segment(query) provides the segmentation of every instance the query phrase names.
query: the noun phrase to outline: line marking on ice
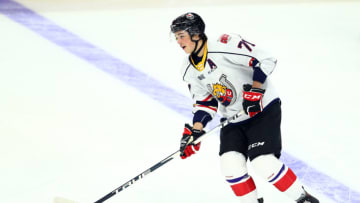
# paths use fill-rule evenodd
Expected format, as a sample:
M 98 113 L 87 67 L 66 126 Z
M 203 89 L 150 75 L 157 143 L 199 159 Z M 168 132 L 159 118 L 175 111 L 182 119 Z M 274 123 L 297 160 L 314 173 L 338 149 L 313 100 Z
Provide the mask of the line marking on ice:
M 22 25 L 62 48 L 84 60 L 107 73 L 110 74 L 148 96 L 180 114 L 186 117 L 191 118 L 192 101 L 187 97 L 164 85 L 160 82 L 108 53 L 102 49 L 82 39 L 78 36 L 59 26 L 50 20 L 45 18 L 28 8 L 15 1 L 9 0 L 0 0 L 0 13 L 6 16 L 10 19 Z M 293 169 L 302 182 L 311 188 L 337 202 L 360 202 L 360 193 L 351 189 L 347 186 L 327 175 L 322 173 L 306 164 L 306 163 L 296 158 L 285 152 L 282 152 L 282 159 L 289 167 Z

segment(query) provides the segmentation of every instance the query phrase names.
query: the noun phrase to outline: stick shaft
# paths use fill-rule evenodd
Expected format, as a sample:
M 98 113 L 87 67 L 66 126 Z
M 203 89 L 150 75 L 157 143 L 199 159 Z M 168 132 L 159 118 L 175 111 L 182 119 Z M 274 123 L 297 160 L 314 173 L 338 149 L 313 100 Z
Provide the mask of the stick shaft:
M 177 151 L 167 157 L 161 161 L 157 163 L 148 169 L 136 176 L 132 179 L 128 181 L 114 190 L 95 202 L 96 203 L 101 203 L 105 201 L 133 184 L 138 181 L 142 179 L 147 175 L 159 168 L 180 155 L 180 150 L 177 150 Z M 206 138 L 211 134 L 220 128 L 224 127 L 230 123 L 232 121 L 241 116 L 241 115 L 245 112 L 241 111 L 240 112 L 231 117 L 217 125 L 217 126 L 210 130 L 202 136 L 198 138 L 198 139 L 194 141 L 194 144 L 197 144 Z
M 133 184 L 137 181 L 142 179 L 143 178 L 147 175 L 159 168 L 173 159 L 180 154 L 180 151 L 178 150 L 169 156 L 151 167 L 133 178 L 106 195 L 100 199 L 95 202 L 96 203 L 101 203 L 105 201 L 111 197 L 125 189 Z

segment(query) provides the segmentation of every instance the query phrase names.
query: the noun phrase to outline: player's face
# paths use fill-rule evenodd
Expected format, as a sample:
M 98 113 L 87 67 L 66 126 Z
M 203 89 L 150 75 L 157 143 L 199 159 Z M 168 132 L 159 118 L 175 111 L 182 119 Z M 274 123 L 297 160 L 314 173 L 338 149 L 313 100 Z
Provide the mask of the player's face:
M 186 31 L 179 31 L 175 33 L 175 37 L 177 41 L 177 42 L 180 46 L 185 52 L 185 53 L 189 54 L 193 52 L 195 48 L 195 42 L 191 41 L 191 38 L 188 32 Z

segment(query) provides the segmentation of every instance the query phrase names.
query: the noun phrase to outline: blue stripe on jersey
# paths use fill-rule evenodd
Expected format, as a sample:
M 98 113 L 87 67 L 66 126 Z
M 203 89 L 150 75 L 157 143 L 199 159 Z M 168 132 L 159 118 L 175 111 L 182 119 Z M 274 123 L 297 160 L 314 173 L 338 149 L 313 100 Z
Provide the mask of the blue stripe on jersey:
M 196 104 L 201 105 L 207 106 L 209 107 L 216 108 L 218 107 L 218 103 L 216 99 L 211 98 L 211 100 L 207 101 L 196 101 Z
M 244 179 L 248 178 L 250 176 L 248 174 L 244 174 L 246 175 L 233 179 L 227 179 L 226 181 L 230 183 L 235 183 L 239 182 Z

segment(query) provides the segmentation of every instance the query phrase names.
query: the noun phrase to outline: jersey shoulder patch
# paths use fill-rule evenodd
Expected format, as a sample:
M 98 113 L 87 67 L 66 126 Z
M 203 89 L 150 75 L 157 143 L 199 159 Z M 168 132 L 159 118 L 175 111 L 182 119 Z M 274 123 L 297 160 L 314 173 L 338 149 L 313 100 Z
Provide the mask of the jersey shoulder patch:
M 219 36 L 216 42 L 221 47 L 233 47 L 238 45 L 239 41 L 243 40 L 242 39 L 240 35 L 232 33 L 225 33 L 227 34 L 223 34 Z
M 222 43 L 226 44 L 230 41 L 232 37 L 228 34 L 223 34 L 219 37 L 218 41 Z

